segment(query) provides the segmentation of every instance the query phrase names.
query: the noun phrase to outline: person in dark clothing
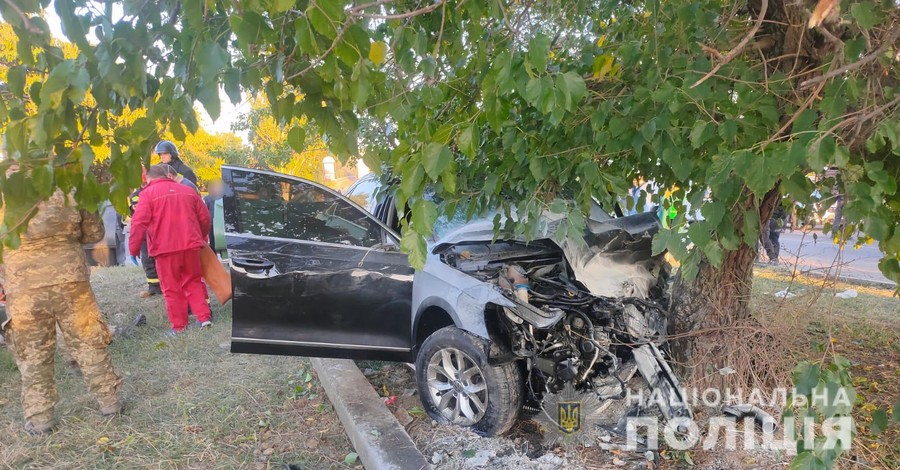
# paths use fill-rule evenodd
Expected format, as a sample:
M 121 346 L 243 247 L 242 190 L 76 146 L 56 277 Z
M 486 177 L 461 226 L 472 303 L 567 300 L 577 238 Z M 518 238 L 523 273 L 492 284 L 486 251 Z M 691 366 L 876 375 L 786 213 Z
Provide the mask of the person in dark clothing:
M 763 238 L 763 244 L 766 251 L 769 263 L 775 265 L 779 264 L 780 242 L 780 235 L 784 227 L 785 212 L 782 206 L 778 203 L 769 221 L 768 226 Z
M 160 157 L 161 163 L 172 166 L 176 172 L 192 183 L 196 187 L 198 183 L 198 178 L 192 169 L 179 158 L 179 154 L 176 145 L 170 141 L 162 140 L 156 146 L 153 152 Z

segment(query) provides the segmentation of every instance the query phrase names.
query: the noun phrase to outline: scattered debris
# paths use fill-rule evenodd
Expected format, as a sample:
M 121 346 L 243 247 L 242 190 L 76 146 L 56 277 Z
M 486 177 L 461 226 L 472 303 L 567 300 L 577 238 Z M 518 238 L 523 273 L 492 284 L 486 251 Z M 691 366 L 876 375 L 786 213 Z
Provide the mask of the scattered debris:
M 854 289 L 848 289 L 848 290 L 835 294 L 835 297 L 841 299 L 850 299 L 858 297 L 858 292 Z
M 774 296 L 778 298 L 789 299 L 796 297 L 796 294 L 791 293 L 786 289 L 783 290 L 775 293 Z
M 492 458 L 496 455 L 494 451 L 490 450 L 480 450 L 476 452 L 475 456 L 467 459 L 465 463 L 466 467 L 475 468 L 482 467 L 486 467 Z
M 718 374 L 725 376 L 730 375 L 736 373 L 736 370 L 729 366 L 727 366 L 718 370 Z

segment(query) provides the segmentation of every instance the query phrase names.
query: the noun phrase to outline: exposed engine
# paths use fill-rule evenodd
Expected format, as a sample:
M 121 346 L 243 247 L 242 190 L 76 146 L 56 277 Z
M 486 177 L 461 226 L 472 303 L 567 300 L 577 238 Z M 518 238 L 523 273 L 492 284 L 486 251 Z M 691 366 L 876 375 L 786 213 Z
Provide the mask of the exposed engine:
M 671 394 L 680 395 L 681 389 L 654 342 L 666 330 L 663 287 L 665 278 L 650 293 L 650 298 L 624 297 L 607 297 L 593 294 L 575 278 L 562 250 L 552 242 L 544 240 L 527 244 L 516 242 L 458 245 L 449 248 L 442 253 L 443 262 L 485 282 L 496 285 L 514 305 L 500 307 L 501 329 L 508 338 L 510 353 L 526 362 L 530 399 L 540 402 L 546 393 L 559 393 L 567 385 L 582 393 L 595 393 L 600 400 L 624 398 L 626 393 L 625 383 L 639 370 L 650 385 Z M 675 407 L 663 411 L 668 417 L 690 415 L 688 408 Z

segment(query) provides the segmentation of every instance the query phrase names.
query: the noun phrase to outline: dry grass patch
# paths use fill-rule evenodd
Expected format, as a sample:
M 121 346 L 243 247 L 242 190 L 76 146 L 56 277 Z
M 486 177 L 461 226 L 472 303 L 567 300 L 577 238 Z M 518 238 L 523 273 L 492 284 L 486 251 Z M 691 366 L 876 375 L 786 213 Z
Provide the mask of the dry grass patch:
M 142 272 L 137 268 L 95 269 L 91 280 L 102 310 L 113 324 L 126 324 L 140 311 L 148 316 L 148 325 L 137 329 L 131 338 L 116 338 L 110 348 L 116 368 L 126 377 L 124 415 L 111 419 L 101 418 L 79 375 L 57 362 L 57 375 L 60 399 L 56 412 L 59 422 L 58 431 L 46 438 L 31 437 L 23 432 L 19 394 L 21 381 L 9 351 L 0 347 L 0 468 L 284 468 L 288 464 L 304 468 L 342 468 L 344 456 L 353 450 L 338 419 L 315 379 L 308 391 L 295 388 L 303 381 L 309 366 L 304 358 L 234 355 L 228 351 L 231 318 L 230 307 L 213 306 L 215 327 L 205 332 L 191 327 L 187 333 L 172 340 L 163 336 L 168 324 L 161 298 L 141 299 L 137 296 L 144 287 Z

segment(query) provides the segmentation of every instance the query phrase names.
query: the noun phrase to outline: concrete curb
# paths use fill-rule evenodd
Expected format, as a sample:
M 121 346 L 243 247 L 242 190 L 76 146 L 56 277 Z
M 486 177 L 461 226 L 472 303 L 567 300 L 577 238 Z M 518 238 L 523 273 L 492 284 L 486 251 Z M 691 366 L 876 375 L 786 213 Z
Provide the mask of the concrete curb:
M 353 361 L 344 359 L 311 358 L 310 360 L 355 449 L 365 467 L 370 470 L 383 470 L 431 469 L 430 464 L 418 450 L 412 440 L 403 427 L 386 407 L 381 399 Z

